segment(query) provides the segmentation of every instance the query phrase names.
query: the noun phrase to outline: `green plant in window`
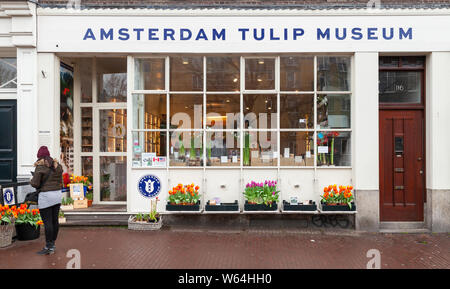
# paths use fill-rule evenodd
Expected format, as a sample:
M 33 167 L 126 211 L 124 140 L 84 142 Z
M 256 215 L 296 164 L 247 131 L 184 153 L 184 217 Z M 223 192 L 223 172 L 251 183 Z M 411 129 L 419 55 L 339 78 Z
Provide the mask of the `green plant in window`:
M 183 157 L 185 156 L 185 150 L 184 145 L 182 139 L 182 135 L 180 132 L 179 141 L 181 144 L 179 152 L 180 156 L 184 156 Z
M 190 149 L 190 158 L 191 160 L 195 160 L 196 156 L 195 147 L 195 138 L 193 132 L 191 136 Z
M 250 164 L 250 135 L 247 131 L 245 134 L 244 141 L 243 158 L 243 162 L 244 166 L 249 166 Z

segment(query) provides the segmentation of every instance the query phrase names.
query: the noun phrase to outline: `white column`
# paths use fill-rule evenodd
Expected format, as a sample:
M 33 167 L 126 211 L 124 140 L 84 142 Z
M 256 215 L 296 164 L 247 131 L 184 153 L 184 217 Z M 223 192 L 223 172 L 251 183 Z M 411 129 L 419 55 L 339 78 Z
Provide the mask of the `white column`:
M 377 231 L 379 227 L 379 120 L 378 97 L 378 53 L 374 52 L 365 52 L 361 53 L 355 53 L 353 65 L 353 77 L 352 116 L 352 145 L 353 165 L 352 180 L 354 185 L 357 209 L 358 213 L 356 217 L 356 229 L 372 231 Z

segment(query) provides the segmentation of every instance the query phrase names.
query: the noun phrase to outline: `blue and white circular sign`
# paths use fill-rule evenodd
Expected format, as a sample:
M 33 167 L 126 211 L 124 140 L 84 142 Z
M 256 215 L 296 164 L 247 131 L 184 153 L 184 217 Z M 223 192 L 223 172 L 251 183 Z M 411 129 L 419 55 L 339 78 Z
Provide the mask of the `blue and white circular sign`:
M 159 178 L 153 175 L 145 175 L 140 178 L 138 185 L 138 189 L 141 195 L 148 198 L 153 198 L 159 195 L 161 187 L 161 183 Z

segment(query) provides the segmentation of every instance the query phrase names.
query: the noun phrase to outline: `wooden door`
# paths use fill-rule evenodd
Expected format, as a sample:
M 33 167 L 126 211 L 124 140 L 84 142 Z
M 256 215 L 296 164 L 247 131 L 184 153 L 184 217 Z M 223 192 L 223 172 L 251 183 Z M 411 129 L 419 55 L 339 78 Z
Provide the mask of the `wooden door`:
M 424 111 L 420 110 L 380 110 L 380 191 L 380 221 L 423 221 L 424 193 L 425 188 L 424 135 Z
M 17 129 L 16 100 L 0 100 L 0 121 L 1 125 L 0 134 L 0 183 L 7 183 L 16 182 L 17 172 L 17 147 L 16 142 L 17 136 Z

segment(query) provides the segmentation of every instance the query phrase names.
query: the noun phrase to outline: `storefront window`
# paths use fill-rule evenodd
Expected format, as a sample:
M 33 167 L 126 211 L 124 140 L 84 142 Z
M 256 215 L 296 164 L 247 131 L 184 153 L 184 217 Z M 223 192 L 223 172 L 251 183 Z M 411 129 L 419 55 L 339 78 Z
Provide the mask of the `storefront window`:
M 170 57 L 170 91 L 203 91 L 203 57 L 180 56 L 178 57 Z
M 262 58 L 258 59 L 250 58 L 245 59 L 245 90 L 275 90 L 275 59 L 271 58 Z
M 100 112 L 100 119 L 99 123 L 100 129 L 100 152 L 126 152 L 127 143 L 126 145 L 127 133 L 126 127 L 127 121 L 127 116 L 126 109 L 101 109 Z
M 287 57 L 280 57 L 280 87 L 281 91 L 314 91 L 314 57 L 296 57 L 291 56 Z
M 280 94 L 280 128 L 287 128 L 310 129 L 314 126 L 314 94 Z
M 82 152 L 92 152 L 93 150 L 93 132 L 92 111 L 92 107 L 85 107 L 81 108 L 81 133 L 82 141 L 81 139 L 82 145 Z
M 185 131 L 171 131 L 170 134 L 170 166 L 203 166 L 203 133 L 199 132 Z
M 254 129 L 277 129 L 277 96 L 268 94 L 244 94 L 244 120 L 245 128 Z
M 91 156 L 86 156 L 88 157 L 83 157 L 81 158 L 82 168 L 82 175 L 88 177 L 91 183 L 93 182 L 93 157 Z
M 167 167 L 167 154 L 166 150 L 167 146 L 166 138 L 167 134 L 165 131 L 142 131 L 138 132 L 132 132 L 133 146 L 133 167 Z
M 319 131 L 317 134 L 317 166 L 351 166 L 351 147 L 350 132 L 334 131 Z
M 250 166 L 254 167 L 265 166 L 277 166 L 278 164 L 277 132 L 273 131 L 244 131 L 243 152 L 243 162 L 244 166 Z
M 165 129 L 167 120 L 166 121 L 167 105 L 166 98 L 167 98 L 165 94 L 134 94 L 133 97 L 134 108 L 133 123 L 133 127 L 137 129 Z
M 240 111 L 240 94 L 228 95 L 221 95 L 207 95 L 206 98 L 206 124 L 207 128 L 218 129 L 239 129 Z
M 165 58 L 147 58 L 145 59 L 136 59 L 135 64 L 135 90 L 165 90 Z
M 126 179 L 127 173 L 126 156 L 120 156 L 118 157 L 114 156 L 100 156 L 100 201 L 126 201 Z
M 350 95 L 346 94 L 317 94 L 317 123 L 320 128 L 350 128 Z
M 207 57 L 207 91 L 240 91 L 240 57 Z
M 314 166 L 314 132 L 302 132 L 298 131 L 286 132 L 282 131 L 284 132 L 280 132 L 280 166 Z
M 317 59 L 317 83 L 319 91 L 350 91 L 350 57 L 340 57 L 318 56 Z
M 17 62 L 16 58 L 0 58 L 0 89 L 15 88 L 17 88 Z
M 237 131 L 216 131 L 212 132 L 207 132 L 206 139 L 206 152 L 207 166 L 240 166 L 240 133 Z
M 98 102 L 127 102 L 127 69 L 126 58 L 97 58 L 97 82 L 98 86 L 97 99 Z
M 177 128 L 182 129 L 201 129 L 203 122 L 203 95 L 189 94 L 170 94 L 170 128 L 175 129 Z

